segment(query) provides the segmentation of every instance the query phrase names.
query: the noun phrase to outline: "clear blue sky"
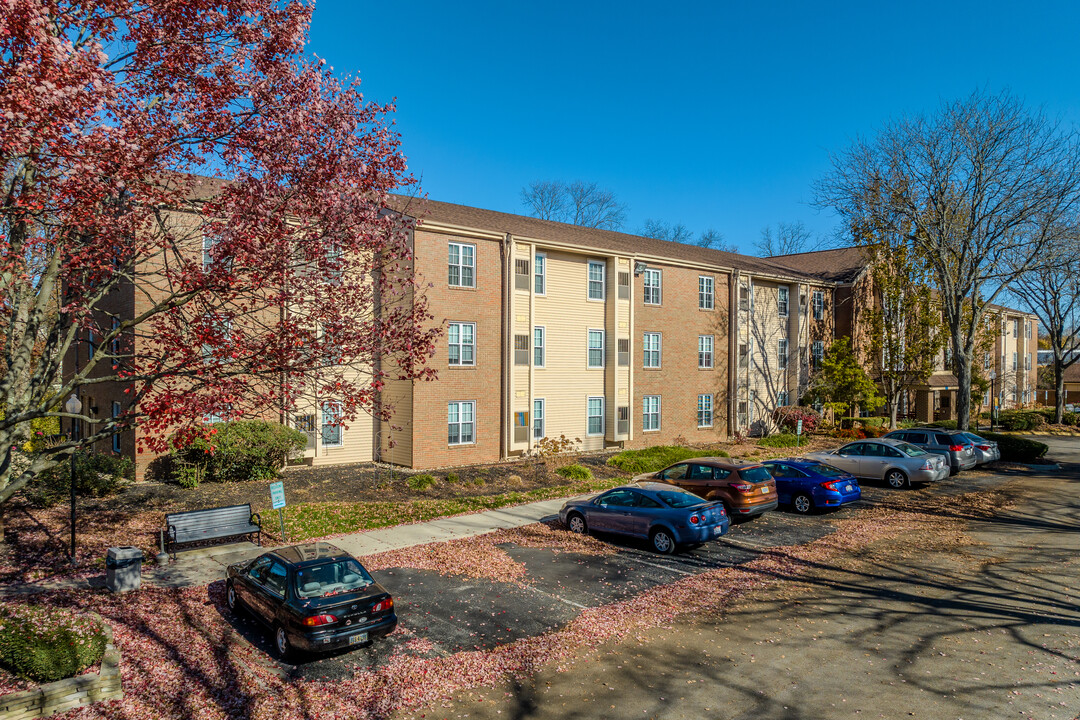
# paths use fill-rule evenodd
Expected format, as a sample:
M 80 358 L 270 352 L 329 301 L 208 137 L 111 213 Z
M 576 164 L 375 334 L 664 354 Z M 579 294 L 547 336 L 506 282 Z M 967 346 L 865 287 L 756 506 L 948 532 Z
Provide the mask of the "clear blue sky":
M 627 230 L 634 231 L 648 218 L 684 223 L 696 233 L 713 226 L 749 254 L 762 226 L 801 219 L 816 234 L 831 234 L 836 218 L 811 206 L 811 183 L 829 169 L 828 154 L 845 148 L 855 136 L 872 134 L 885 120 L 935 109 L 941 100 L 962 97 L 977 89 L 1009 89 L 1029 104 L 1070 125 L 1080 123 L 1078 2 L 740 2 L 699 3 L 585 2 L 365 2 L 358 0 L 317 0 L 309 47 L 342 74 L 358 75 L 369 100 L 397 100 L 396 119 L 411 170 L 432 199 L 524 214 L 519 190 L 534 179 L 588 180 L 612 190 L 629 208 Z

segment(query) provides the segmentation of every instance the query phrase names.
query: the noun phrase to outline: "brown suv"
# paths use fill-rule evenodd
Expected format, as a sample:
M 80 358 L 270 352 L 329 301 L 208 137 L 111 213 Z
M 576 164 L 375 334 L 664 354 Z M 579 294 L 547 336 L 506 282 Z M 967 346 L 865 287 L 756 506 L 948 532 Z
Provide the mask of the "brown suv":
M 768 469 L 759 463 L 738 461 L 725 458 L 705 457 L 687 460 L 673 465 L 655 474 L 653 478 L 679 487 L 712 501 L 721 501 L 732 518 L 755 516 L 778 507 L 778 498 L 774 481 Z

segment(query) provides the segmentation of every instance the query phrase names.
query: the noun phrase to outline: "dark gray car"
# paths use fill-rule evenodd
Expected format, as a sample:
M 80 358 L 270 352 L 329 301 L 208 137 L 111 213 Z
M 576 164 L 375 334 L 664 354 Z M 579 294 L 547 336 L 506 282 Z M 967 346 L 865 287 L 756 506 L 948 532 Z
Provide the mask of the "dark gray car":
M 978 456 L 971 440 L 962 432 L 936 428 L 923 427 L 889 432 L 883 437 L 904 441 L 922 448 L 932 453 L 943 455 L 948 459 L 951 475 L 975 467 L 978 461 Z

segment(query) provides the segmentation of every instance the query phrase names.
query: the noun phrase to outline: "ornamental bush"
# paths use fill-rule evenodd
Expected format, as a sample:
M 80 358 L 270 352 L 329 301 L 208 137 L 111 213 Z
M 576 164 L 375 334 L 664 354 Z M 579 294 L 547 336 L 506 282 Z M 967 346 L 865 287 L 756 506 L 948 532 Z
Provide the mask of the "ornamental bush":
M 808 406 L 780 406 L 773 411 L 773 421 L 783 430 L 794 433 L 797 427 L 798 420 L 803 420 L 803 433 L 807 434 L 815 431 L 821 422 L 821 414 Z
M 593 472 L 588 468 L 578 464 L 571 464 L 557 469 L 556 473 L 565 478 L 576 481 L 581 481 L 593 479 Z
M 658 471 L 676 462 L 709 454 L 697 449 L 678 446 L 654 446 L 638 450 L 626 450 L 614 455 L 607 460 L 607 465 L 614 467 L 626 473 L 635 474 Z
M 437 481 L 433 475 L 426 473 L 422 473 L 408 477 L 406 482 L 409 488 L 418 491 L 423 491 L 435 485 Z
M 75 484 L 77 494 L 84 497 L 104 497 L 118 492 L 134 478 L 134 464 L 129 458 L 109 453 L 80 453 L 75 454 Z M 71 464 L 70 460 L 61 463 L 37 475 L 26 487 L 26 496 L 33 504 L 43 507 L 48 507 L 59 502 L 66 502 L 70 492 Z
M 101 660 L 107 643 L 103 628 L 97 619 L 65 609 L 28 605 L 0 604 L 0 665 L 16 675 L 39 682 L 50 682 L 74 676 Z
M 307 445 L 307 434 L 277 423 L 260 420 L 244 420 L 214 424 L 176 434 L 169 440 L 172 478 L 185 487 L 195 487 L 202 481 L 230 482 L 247 481 L 264 481 L 276 477 L 289 456 L 302 452 Z
M 1045 424 L 1045 418 L 1041 413 L 1033 411 L 1008 410 L 1000 413 L 999 420 L 1001 427 L 1006 430 L 1013 431 L 1023 431 L 1034 430 Z

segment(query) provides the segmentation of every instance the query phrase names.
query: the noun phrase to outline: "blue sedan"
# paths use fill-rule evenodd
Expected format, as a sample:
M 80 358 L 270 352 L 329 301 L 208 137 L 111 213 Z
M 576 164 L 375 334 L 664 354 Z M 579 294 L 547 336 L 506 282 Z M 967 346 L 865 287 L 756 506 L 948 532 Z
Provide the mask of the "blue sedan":
M 654 549 L 662 554 L 670 554 L 680 545 L 700 544 L 721 536 L 729 529 L 730 521 L 721 503 L 708 501 L 694 494 L 665 483 L 641 482 L 622 486 L 596 495 L 568 500 L 560 511 L 560 518 L 573 533 L 587 533 L 591 531 L 614 533 L 649 539 Z
M 779 502 L 790 506 L 798 513 L 807 514 L 815 509 L 834 508 L 861 499 L 861 489 L 856 478 L 845 471 L 815 460 L 788 458 L 763 462 L 775 479 Z

